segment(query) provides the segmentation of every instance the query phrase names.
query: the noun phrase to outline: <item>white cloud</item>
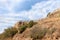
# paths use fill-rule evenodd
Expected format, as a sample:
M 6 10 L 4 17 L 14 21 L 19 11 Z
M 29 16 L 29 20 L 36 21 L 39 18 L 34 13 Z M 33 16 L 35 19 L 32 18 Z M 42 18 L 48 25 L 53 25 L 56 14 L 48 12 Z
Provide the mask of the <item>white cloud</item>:
M 28 16 L 26 17 L 30 19 L 33 20 L 46 17 L 46 16 L 48 12 L 52 12 L 54 10 L 58 8 L 60 8 L 60 1 L 54 1 L 56 0 L 52 1 L 45 1 L 38 3 L 33 6 L 32 5 L 32 9 L 28 11 L 24 12 L 23 10 L 24 13 L 20 13 L 23 14 L 25 17 Z M 27 14 L 26 16 L 24 15 Z

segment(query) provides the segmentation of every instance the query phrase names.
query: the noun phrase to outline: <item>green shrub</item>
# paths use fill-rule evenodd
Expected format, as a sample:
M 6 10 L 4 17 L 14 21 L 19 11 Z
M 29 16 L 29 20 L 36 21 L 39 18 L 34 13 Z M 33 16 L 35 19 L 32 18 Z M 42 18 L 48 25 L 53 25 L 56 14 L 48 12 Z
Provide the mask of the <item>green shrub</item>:
M 3 34 L 5 38 L 6 37 L 12 37 L 18 32 L 15 28 L 11 27 L 12 28 L 5 29 Z
M 19 27 L 19 29 L 20 33 L 24 32 L 27 27 L 26 25 L 23 25 Z
M 46 28 L 34 27 L 31 31 L 31 36 L 34 40 L 43 38 L 47 31 L 47 28 Z
M 35 23 L 32 19 L 28 24 L 28 27 L 31 27 L 36 24 L 36 21 Z

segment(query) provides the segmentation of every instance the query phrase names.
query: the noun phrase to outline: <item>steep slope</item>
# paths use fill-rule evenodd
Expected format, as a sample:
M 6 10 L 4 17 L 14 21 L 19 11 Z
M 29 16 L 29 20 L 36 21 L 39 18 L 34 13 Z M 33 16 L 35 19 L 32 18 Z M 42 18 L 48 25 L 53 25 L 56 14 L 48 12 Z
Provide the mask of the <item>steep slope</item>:
M 20 37 L 17 35 L 14 36 L 14 38 L 12 39 L 17 40 L 18 39 L 18 40 L 33 40 L 33 38 L 30 37 L 30 36 L 32 32 L 30 31 L 33 30 L 33 31 L 36 30 L 38 28 L 39 29 L 40 28 L 41 29 L 41 26 L 42 28 L 46 28 L 53 31 L 55 31 L 52 34 L 49 34 L 47 33 L 45 35 L 42 39 L 38 39 L 38 40 L 60 40 L 60 10 L 57 10 L 51 13 L 51 14 L 49 14 L 47 18 L 45 18 L 38 21 L 36 25 L 33 26 L 32 28 L 28 28 L 22 34 L 20 34 Z M 56 30 L 52 30 L 54 27 Z M 15 39 L 16 37 L 17 39 Z M 37 27 L 37 28 L 34 27 Z M 35 29 L 34 29 L 35 28 Z M 33 30 L 34 29 L 34 30 Z M 39 32 L 39 31 L 38 31 Z M 50 32 L 49 32 L 50 33 Z M 34 33 L 35 34 L 35 33 Z M 18 38 L 17 38 L 18 37 Z
M 20 37 L 16 35 L 14 36 L 14 38 L 12 39 L 17 40 L 18 39 L 18 40 L 33 40 L 33 38 L 30 38 L 30 36 L 32 32 L 30 31 L 33 30 L 34 31 L 33 29 L 36 27 L 38 27 L 35 30 L 38 28 L 39 29 L 40 28 L 41 29 L 41 26 L 42 28 L 46 28 L 53 31 L 55 31 L 54 33 L 50 34 L 46 33 L 46 35 L 42 39 L 38 39 L 38 40 L 60 40 L 60 34 L 59 33 L 60 33 L 60 10 L 59 9 L 53 12 L 51 14 L 49 14 L 47 18 L 42 19 L 37 22 L 38 24 L 34 25 L 32 28 L 28 28 L 22 34 L 20 34 Z M 56 30 L 52 30 L 54 27 Z M 15 39 L 15 38 L 17 38 L 17 39 Z M 50 33 L 50 32 L 49 32 Z M 35 34 L 35 33 L 34 34 Z M 17 36 L 17 37 L 16 37 Z M 18 37 L 18 38 L 17 38 Z
M 40 27 L 44 27 L 49 29 L 56 28 L 56 30 L 53 34 L 49 35 L 47 33 L 47 37 L 46 35 L 45 39 L 42 40 L 60 40 L 60 33 L 59 35 L 60 31 L 60 10 L 57 10 L 55 11 L 46 18 L 41 20 L 42 21 L 38 21 L 38 25 L 40 25 Z
M 27 27 L 25 31 L 22 33 L 16 33 L 12 38 L 12 39 L 10 37 L 10 40 L 56 40 L 60 40 L 60 9 L 58 9 L 56 10 L 50 14 L 45 18 L 38 21 L 36 22 L 38 23 L 29 28 Z M 22 23 L 19 22 L 17 23 L 16 24 L 14 27 L 18 27 L 17 30 L 19 27 L 20 26 L 25 24 L 26 26 L 26 23 L 20 22 Z

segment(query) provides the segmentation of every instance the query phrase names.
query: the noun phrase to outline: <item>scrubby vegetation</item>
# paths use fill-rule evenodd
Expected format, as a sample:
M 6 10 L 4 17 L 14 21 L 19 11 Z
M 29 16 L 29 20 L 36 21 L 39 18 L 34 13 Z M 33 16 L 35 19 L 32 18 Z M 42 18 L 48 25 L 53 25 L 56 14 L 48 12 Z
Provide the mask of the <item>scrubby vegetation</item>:
M 12 28 L 5 29 L 4 34 L 5 37 L 13 37 L 17 32 L 16 28 L 10 27 Z
M 27 25 L 27 23 L 24 23 L 24 25 L 21 25 L 17 31 L 17 29 L 13 27 L 12 27 L 5 29 L 3 33 L 1 34 L 0 35 L 0 40 L 3 40 L 3 38 L 13 37 L 17 32 L 18 34 L 18 30 L 19 30 L 20 33 L 24 32 L 26 29 L 26 28 L 30 28 L 37 23 L 35 22 L 32 20 L 33 21 L 29 21 Z
M 6 38 L 13 37 L 17 32 L 18 31 L 14 28 L 13 27 L 5 29 L 3 33 L 1 34 L 0 35 L 0 40 L 4 40 Z
M 28 25 L 28 27 L 32 27 L 34 22 L 32 21 L 30 21 Z
M 32 26 L 38 23 L 36 22 L 35 22 L 31 20 L 32 21 L 30 21 L 27 23 L 25 23 L 18 28 L 18 29 L 17 31 L 17 29 L 13 27 L 5 29 L 3 33 L 1 34 L 0 35 L 0 40 L 3 40 L 4 38 L 13 37 L 17 32 L 18 34 L 18 31 L 19 29 L 19 34 L 22 34 L 26 29 L 27 28 L 32 28 L 31 31 L 30 37 L 34 39 L 32 40 L 39 40 L 43 38 L 46 34 L 47 33 L 50 35 L 56 31 L 56 28 L 52 28 L 51 30 L 47 28 L 37 27 L 39 26 Z
M 34 25 L 38 23 L 36 22 L 35 22 L 32 20 L 28 23 L 28 27 L 32 27 Z
M 38 39 L 42 39 L 46 33 L 47 32 L 47 28 L 35 27 L 31 30 L 31 36 L 33 39 L 34 40 Z
M 23 25 L 20 27 L 19 28 L 20 33 L 24 32 L 24 30 L 28 27 L 25 25 Z
M 36 22 L 35 22 L 32 20 L 27 23 L 29 24 L 25 23 L 23 24 L 25 25 L 21 25 L 18 30 L 19 30 L 19 34 L 20 33 L 24 32 L 26 28 L 30 28 L 34 25 L 38 23 Z

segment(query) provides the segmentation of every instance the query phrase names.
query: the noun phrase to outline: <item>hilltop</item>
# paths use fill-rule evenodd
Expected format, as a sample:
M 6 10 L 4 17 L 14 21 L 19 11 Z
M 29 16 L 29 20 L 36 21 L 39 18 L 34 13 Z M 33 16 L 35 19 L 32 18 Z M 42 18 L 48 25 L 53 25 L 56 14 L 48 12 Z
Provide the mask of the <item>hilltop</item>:
M 36 22 L 33 21 L 30 21 L 30 22 L 22 22 L 22 21 L 17 22 L 12 29 L 12 30 L 9 29 L 9 31 L 6 32 L 9 32 L 7 34 L 9 35 L 9 37 L 3 38 L 1 40 L 3 40 L 4 39 L 5 40 L 6 39 L 6 40 L 60 40 L 60 9 L 58 9 L 48 14 L 48 16 L 45 18 L 44 19 L 41 19 Z M 13 35 L 11 36 L 11 34 Z M 14 29 L 14 30 L 13 30 Z M 13 31 L 12 30 L 13 30 Z M 11 32 L 11 33 L 10 32 Z M 4 34 L 4 33 L 3 33 Z M 8 34 L 9 33 L 9 34 Z M 13 33 L 13 34 L 12 33 Z M 2 35 L 2 34 L 1 34 Z M 9 34 L 10 34 L 10 35 Z

